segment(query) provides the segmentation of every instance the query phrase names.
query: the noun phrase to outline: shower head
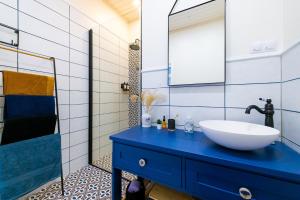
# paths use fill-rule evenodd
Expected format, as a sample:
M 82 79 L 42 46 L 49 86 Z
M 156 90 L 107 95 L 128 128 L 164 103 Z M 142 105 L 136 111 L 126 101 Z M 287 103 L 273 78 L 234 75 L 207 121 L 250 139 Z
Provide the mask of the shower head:
M 130 44 L 129 47 L 133 50 L 139 50 L 140 48 L 139 43 L 139 39 L 136 39 L 135 42 Z

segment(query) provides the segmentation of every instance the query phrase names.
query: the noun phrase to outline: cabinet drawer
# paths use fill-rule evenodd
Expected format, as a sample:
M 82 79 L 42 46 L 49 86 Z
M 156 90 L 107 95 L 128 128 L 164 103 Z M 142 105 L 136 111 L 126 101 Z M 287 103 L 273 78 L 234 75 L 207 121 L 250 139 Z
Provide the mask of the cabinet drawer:
M 295 200 L 300 199 L 300 185 L 295 183 L 287 182 L 276 179 L 263 176 L 229 168 L 197 161 L 187 160 L 186 165 L 187 174 L 186 179 L 187 191 L 198 197 L 209 200 L 221 199 L 224 200 L 240 200 L 242 199 L 239 193 L 240 188 L 247 188 L 251 192 L 253 200 Z
M 181 158 L 174 156 L 140 148 L 114 143 L 113 146 L 113 163 L 114 167 L 133 173 L 148 179 L 172 186 L 177 188 L 182 186 L 182 182 L 181 169 L 182 163 Z

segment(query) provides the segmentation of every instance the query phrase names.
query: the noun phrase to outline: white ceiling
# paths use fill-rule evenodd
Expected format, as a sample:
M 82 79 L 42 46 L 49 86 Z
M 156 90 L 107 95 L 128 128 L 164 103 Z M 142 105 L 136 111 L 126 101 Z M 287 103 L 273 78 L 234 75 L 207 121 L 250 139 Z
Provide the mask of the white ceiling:
M 179 29 L 180 29 L 197 24 L 199 24 L 222 17 L 224 17 L 224 7 L 225 5 L 224 0 L 217 0 L 212 2 L 181 12 L 175 13 L 169 17 L 169 31 L 173 31 Z
M 141 0 L 102 0 L 110 6 L 125 19 L 129 23 L 139 19 L 140 15 L 140 14 L 139 10 L 141 5 L 140 4 Z

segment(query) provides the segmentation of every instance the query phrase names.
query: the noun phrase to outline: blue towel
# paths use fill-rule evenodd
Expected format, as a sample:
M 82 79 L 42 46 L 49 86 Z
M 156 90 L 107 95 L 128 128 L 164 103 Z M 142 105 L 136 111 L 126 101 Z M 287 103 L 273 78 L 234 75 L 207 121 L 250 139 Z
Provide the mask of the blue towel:
M 22 196 L 30 192 L 44 184 L 55 179 L 61 175 L 61 138 L 60 134 L 53 134 L 16 143 L 0 146 L 0 200 L 12 200 Z
M 17 119 L 5 120 L 5 122 L 2 135 L 2 139 L 1 143 L 2 145 L 16 142 L 24 140 L 31 139 L 51 134 L 54 134 L 55 130 L 56 122 L 57 118 L 54 114 L 53 116 L 41 117 L 19 118 Z
M 12 95 L 7 95 L 5 97 L 4 116 L 4 120 L 29 117 L 35 117 L 48 116 L 55 115 L 55 100 L 53 96 L 34 96 Z

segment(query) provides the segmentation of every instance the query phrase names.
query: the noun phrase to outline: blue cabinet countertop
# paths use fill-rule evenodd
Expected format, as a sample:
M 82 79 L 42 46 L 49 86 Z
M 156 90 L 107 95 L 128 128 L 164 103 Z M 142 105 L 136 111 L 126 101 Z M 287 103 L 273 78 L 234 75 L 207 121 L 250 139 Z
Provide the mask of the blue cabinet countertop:
M 217 166 L 216 169 L 223 169 L 238 170 L 237 174 L 244 176 L 243 173 L 247 173 L 272 179 L 283 181 L 293 184 L 290 191 L 296 191 L 293 189 L 299 189 L 300 183 L 300 154 L 290 148 L 283 143 L 277 142 L 263 149 L 252 151 L 237 151 L 224 148 L 214 143 L 210 140 L 201 132 L 194 132 L 192 135 L 181 130 L 177 130 L 173 132 L 165 130 L 158 130 L 155 128 L 147 128 L 135 127 L 109 137 L 113 142 L 113 168 L 135 172 L 139 175 L 145 175 L 147 179 L 152 177 L 145 171 L 141 171 L 130 165 L 131 160 L 126 161 L 126 153 L 134 155 L 134 152 L 141 152 L 138 155 L 157 153 L 154 157 L 169 156 L 164 158 L 172 160 L 172 166 L 179 162 L 181 162 L 172 157 L 177 157 L 183 160 L 181 169 L 173 168 L 169 173 L 186 170 L 189 166 L 191 170 L 198 169 L 205 166 Z M 193 174 L 184 172 L 180 172 L 184 178 L 181 191 L 189 192 L 188 183 L 184 183 L 189 180 L 188 176 Z M 153 171 L 155 167 L 161 167 L 158 165 L 153 165 L 148 169 Z M 197 174 L 206 175 L 213 172 L 207 171 L 207 174 L 202 171 Z M 173 188 L 181 187 L 174 184 Z M 160 173 L 164 169 L 159 169 Z M 115 175 L 119 175 L 117 170 Z M 300 200 L 300 190 L 298 196 Z M 227 173 L 233 173 L 231 170 Z M 160 174 L 162 176 L 168 174 Z M 244 175 L 248 178 L 248 174 Z M 204 176 L 201 180 L 205 180 Z M 123 158 L 119 156 L 122 154 Z M 172 183 L 178 183 L 174 181 Z M 199 161 L 202 163 L 197 163 Z

